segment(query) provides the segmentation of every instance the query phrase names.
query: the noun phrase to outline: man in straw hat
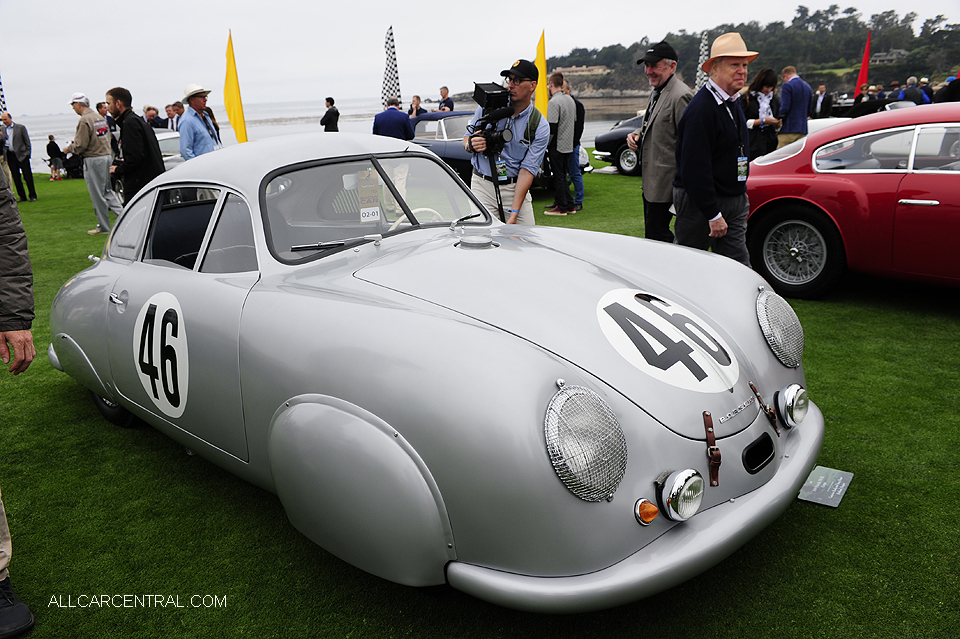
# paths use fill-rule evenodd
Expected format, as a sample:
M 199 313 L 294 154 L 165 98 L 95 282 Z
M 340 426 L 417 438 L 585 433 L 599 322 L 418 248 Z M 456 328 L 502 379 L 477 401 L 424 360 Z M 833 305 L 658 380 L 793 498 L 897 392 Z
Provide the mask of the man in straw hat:
M 185 89 L 185 95 L 184 99 L 189 105 L 178 123 L 178 130 L 180 134 L 180 152 L 185 161 L 221 148 L 221 143 L 216 129 L 210 118 L 205 112 L 207 96 L 210 92 L 206 90 L 199 84 L 190 84 Z
M 749 207 L 746 191 L 748 169 L 749 141 L 745 118 L 738 99 L 747 77 L 748 64 L 758 56 L 757 52 L 749 51 L 739 33 L 728 33 L 718 37 L 713 43 L 710 57 L 701 67 L 710 77 L 707 83 L 690 101 L 678 125 L 676 154 L 677 170 L 673 186 L 673 201 L 677 216 L 674 229 L 678 244 L 706 250 L 710 248 L 715 252 L 750 266 L 746 242 L 746 224 Z

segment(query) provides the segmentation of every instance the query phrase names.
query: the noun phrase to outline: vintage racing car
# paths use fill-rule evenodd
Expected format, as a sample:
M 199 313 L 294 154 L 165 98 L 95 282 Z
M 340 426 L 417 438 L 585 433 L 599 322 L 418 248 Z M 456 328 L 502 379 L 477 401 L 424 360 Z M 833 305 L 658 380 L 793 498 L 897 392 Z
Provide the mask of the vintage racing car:
M 50 362 L 88 388 L 104 416 L 122 426 L 141 419 L 205 458 L 278 495 L 292 524 L 326 550 L 363 570 L 405 585 L 447 584 L 490 602 L 528 611 L 571 613 L 622 605 L 677 585 L 729 556 L 790 506 L 817 458 L 824 435 L 824 417 L 807 396 L 802 365 L 803 333 L 795 312 L 756 273 L 725 257 L 637 238 L 564 229 L 502 225 L 485 212 L 448 167 L 427 149 L 390 138 L 342 133 L 282 137 L 230 147 L 186 162 L 152 181 L 127 205 L 97 262 L 65 283 L 52 306 Z

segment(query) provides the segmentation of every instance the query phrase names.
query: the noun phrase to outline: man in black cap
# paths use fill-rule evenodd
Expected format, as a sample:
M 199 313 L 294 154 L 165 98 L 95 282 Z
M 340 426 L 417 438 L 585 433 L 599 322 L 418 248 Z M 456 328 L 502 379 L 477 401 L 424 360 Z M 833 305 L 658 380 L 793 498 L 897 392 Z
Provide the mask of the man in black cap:
M 691 89 L 674 75 L 677 67 L 677 53 L 669 43 L 662 41 L 650 47 L 637 64 L 645 64 L 645 73 L 653 90 L 640 128 L 627 136 L 628 146 L 640 154 L 645 231 L 645 238 L 673 243 L 674 235 L 669 228 L 672 220 L 673 180 L 676 172 L 676 152 L 677 126 L 683 113 L 693 96 Z
M 518 60 L 500 74 L 506 79 L 513 115 L 494 122 L 493 129 L 499 130 L 510 129 L 513 137 L 494 158 L 495 175 L 491 175 L 490 159 L 484 153 L 487 149 L 486 141 L 474 127 L 483 114 L 479 106 L 467 129 L 468 133 L 463 140 L 464 149 L 473 154 L 471 161 L 473 168 L 471 189 L 492 215 L 499 216 L 495 187 L 499 186 L 505 221 L 509 224 L 535 225 L 535 221 L 529 189 L 542 163 L 550 135 L 550 127 L 547 121 L 534 106 L 533 98 L 539 78 L 539 71 L 531 61 Z

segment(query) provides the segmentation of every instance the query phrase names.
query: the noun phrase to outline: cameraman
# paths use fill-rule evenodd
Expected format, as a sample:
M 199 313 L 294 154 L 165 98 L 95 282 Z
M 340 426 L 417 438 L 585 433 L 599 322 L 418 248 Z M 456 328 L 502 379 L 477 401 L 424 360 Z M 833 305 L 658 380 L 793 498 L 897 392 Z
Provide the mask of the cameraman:
M 507 84 L 513 115 L 496 122 L 493 127 L 497 130 L 510 129 L 513 135 L 512 140 L 506 143 L 502 151 L 494 158 L 496 170 L 500 177 L 498 181 L 506 222 L 510 224 L 535 225 L 535 220 L 529 189 L 541 166 L 550 135 L 550 128 L 548 123 L 535 108 L 533 101 L 539 75 L 538 70 L 534 64 L 526 60 L 517 60 L 510 69 L 502 71 L 500 75 L 507 78 Z M 483 153 L 487 148 L 487 141 L 476 130 L 473 135 L 468 134 L 463 141 L 464 148 L 472 154 L 473 178 L 470 188 L 493 216 L 499 216 L 495 186 L 496 176 L 491 176 L 490 158 Z M 468 128 L 468 133 L 483 116 L 482 106 L 476 112 Z

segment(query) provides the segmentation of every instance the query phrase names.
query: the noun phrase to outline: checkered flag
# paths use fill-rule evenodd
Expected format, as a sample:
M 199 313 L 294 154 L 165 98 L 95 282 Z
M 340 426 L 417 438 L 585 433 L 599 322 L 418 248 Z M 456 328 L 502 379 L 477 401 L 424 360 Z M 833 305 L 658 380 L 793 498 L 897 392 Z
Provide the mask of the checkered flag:
M 697 66 L 696 81 L 695 91 L 699 91 L 707 82 L 709 77 L 702 69 L 702 65 L 709 58 L 708 47 L 708 32 L 704 31 L 702 35 L 699 50 L 699 58 Z
M 385 108 L 389 97 L 401 98 L 393 30 L 391 25 L 386 32 L 385 45 L 386 58 L 384 75 L 382 93 L 382 106 Z
M 0 112 L 4 112 L 8 110 L 7 109 L 2 87 L 2 80 L 0 80 Z

